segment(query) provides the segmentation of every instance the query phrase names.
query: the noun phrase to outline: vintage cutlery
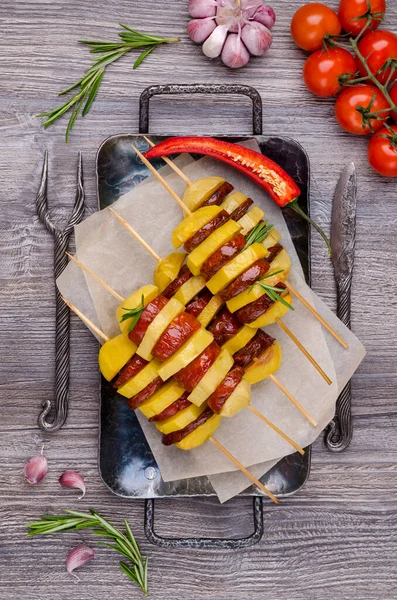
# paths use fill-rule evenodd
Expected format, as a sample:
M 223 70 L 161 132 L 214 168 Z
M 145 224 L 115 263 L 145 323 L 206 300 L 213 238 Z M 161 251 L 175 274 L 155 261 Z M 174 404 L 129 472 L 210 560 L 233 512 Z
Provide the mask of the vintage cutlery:
M 58 289 L 56 289 L 56 351 L 55 374 L 55 396 L 53 401 L 47 400 L 42 403 L 43 410 L 39 416 L 38 423 L 41 429 L 50 432 L 54 432 L 60 429 L 66 420 L 68 408 L 70 360 L 69 336 L 70 332 L 70 313 L 69 309 L 62 300 Z M 79 152 L 77 175 L 77 185 L 75 201 L 70 220 L 63 230 L 58 229 L 49 218 L 47 193 L 48 171 L 48 152 L 45 153 L 40 186 L 36 198 L 36 207 L 39 218 L 54 238 L 54 275 L 55 279 L 62 273 L 68 262 L 66 252 L 68 248 L 69 239 L 75 225 L 82 220 L 84 213 L 84 196 L 82 162 L 82 156 Z M 54 409 L 54 417 L 51 423 L 45 420 L 52 409 Z
M 355 250 L 356 230 L 356 173 L 354 163 L 350 163 L 343 170 L 335 191 L 332 214 L 331 238 L 332 256 L 337 292 L 337 315 L 346 326 L 351 327 L 350 317 L 351 313 L 351 289 Z M 325 437 L 325 442 L 328 449 L 333 452 L 341 452 L 349 446 L 352 436 L 351 401 L 351 382 L 348 382 L 337 400 L 335 417 L 330 424 Z

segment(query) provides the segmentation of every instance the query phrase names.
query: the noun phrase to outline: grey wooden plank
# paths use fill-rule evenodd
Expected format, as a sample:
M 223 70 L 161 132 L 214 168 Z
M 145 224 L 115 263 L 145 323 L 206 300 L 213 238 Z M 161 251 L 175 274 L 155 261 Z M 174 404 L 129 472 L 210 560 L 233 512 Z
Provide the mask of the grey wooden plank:
M 184 2 L 108 0 L 82 2 L 2 0 L 0 14 L 4 34 L 0 42 L 0 129 L 3 143 L 0 165 L 0 518 L 0 594 L 8 600 L 69 599 L 140 597 L 140 593 L 119 573 L 116 559 L 100 548 L 96 560 L 82 571 L 79 586 L 64 571 L 64 555 L 81 539 L 91 541 L 87 533 L 25 541 L 23 523 L 47 511 L 60 512 L 64 507 L 92 505 L 117 521 L 128 515 L 144 551 L 150 555 L 151 597 L 158 599 L 177 594 L 182 599 L 214 598 L 218 600 L 252 598 L 315 600 L 329 593 L 337 600 L 381 600 L 395 597 L 396 482 L 396 341 L 395 182 L 378 177 L 366 164 L 365 141 L 341 132 L 333 117 L 333 101 L 315 99 L 305 89 L 300 75 L 305 55 L 294 47 L 289 35 L 289 19 L 301 2 L 282 0 L 274 3 L 278 19 L 273 48 L 265 59 L 254 60 L 241 72 L 228 71 L 217 61 L 209 62 L 183 32 L 188 19 Z M 312 170 L 312 214 L 328 229 L 332 194 L 341 169 L 347 161 L 354 159 L 358 169 L 359 194 L 356 265 L 353 289 L 353 327 L 370 352 L 353 381 L 355 432 L 351 448 L 340 457 L 327 453 L 320 440 L 315 444 L 311 477 L 304 491 L 276 507 L 265 505 L 265 540 L 254 548 L 241 552 L 171 552 L 150 546 L 143 535 L 143 503 L 116 498 L 102 485 L 97 471 L 98 389 L 95 341 L 78 321 L 72 318 L 72 356 L 71 409 L 65 429 L 54 436 L 42 435 L 35 426 L 41 400 L 51 395 L 53 388 L 54 312 L 52 272 L 52 241 L 35 217 L 34 201 L 44 149 L 50 152 L 50 201 L 55 218 L 67 219 L 73 198 L 77 150 L 83 150 L 88 209 L 95 210 L 95 150 L 107 135 L 138 130 L 138 95 L 148 84 L 197 82 L 240 82 L 256 86 L 264 101 L 264 132 L 296 138 L 309 152 Z M 44 132 L 34 114 L 57 104 L 56 92 L 80 76 L 82 66 L 88 64 L 86 51 L 75 43 L 78 38 L 113 38 L 119 21 L 153 33 L 183 36 L 180 44 L 161 49 L 136 71 L 131 71 L 132 57 L 126 57 L 107 74 L 98 99 L 89 115 L 79 122 L 67 147 L 63 141 L 65 121 Z M 152 132 L 230 131 L 246 133 L 251 127 L 247 100 L 200 97 L 196 99 L 155 99 L 151 115 Z M 215 501 L 158 502 L 156 517 L 159 531 L 165 534 L 247 534 L 251 527 L 250 501 L 238 499 L 221 508 Z M 335 301 L 332 271 L 320 239 L 313 235 L 313 287 L 331 307 Z M 25 460 L 40 449 L 43 440 L 50 463 L 49 477 L 37 488 L 30 488 L 21 474 Z M 78 468 L 87 479 L 88 496 L 78 504 L 73 491 L 58 489 L 58 473 L 67 468 Z M 390 3 L 387 14 L 392 25 L 397 17 L 397 6 Z

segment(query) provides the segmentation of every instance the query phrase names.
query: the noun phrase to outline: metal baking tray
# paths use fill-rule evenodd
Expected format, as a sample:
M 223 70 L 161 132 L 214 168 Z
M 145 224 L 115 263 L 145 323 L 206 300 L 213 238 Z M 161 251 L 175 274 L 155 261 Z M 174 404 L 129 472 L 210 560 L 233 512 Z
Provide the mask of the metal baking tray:
M 240 495 L 254 497 L 254 534 L 242 539 L 204 539 L 198 538 L 176 539 L 159 537 L 154 531 L 154 498 L 212 496 L 214 491 L 207 477 L 192 478 L 168 483 L 164 482 L 134 412 L 129 409 L 125 400 L 102 378 L 101 387 L 99 454 L 99 470 L 105 485 L 114 493 L 120 496 L 138 499 L 146 499 L 145 530 L 149 541 L 165 547 L 219 547 L 236 548 L 251 545 L 259 540 L 263 534 L 262 511 L 262 497 L 256 488 L 251 487 Z M 252 99 L 253 119 L 253 135 L 216 135 L 231 142 L 239 142 L 254 137 L 265 155 L 277 162 L 295 179 L 301 189 L 300 206 L 309 212 L 309 161 L 306 152 L 295 140 L 282 137 L 270 137 L 262 135 L 262 104 L 258 92 L 251 87 L 236 85 L 170 85 L 148 87 L 140 97 L 140 134 L 121 134 L 107 138 L 100 147 L 97 154 L 97 178 L 99 209 L 106 208 L 148 176 L 149 172 L 136 156 L 131 144 L 146 148 L 146 142 L 141 139 L 143 134 L 149 133 L 149 101 L 152 96 L 163 94 L 243 94 Z M 303 486 L 309 476 L 311 452 L 310 446 L 303 457 L 298 452 L 280 461 L 261 481 L 279 497 L 287 496 L 295 493 Z M 310 231 L 307 223 L 291 210 L 285 209 L 283 213 L 303 267 L 307 280 L 310 284 Z M 156 143 L 169 136 L 150 133 L 150 138 Z M 152 162 L 157 169 L 163 166 L 164 162 L 160 159 Z M 201 135 L 212 135 L 210 131 Z

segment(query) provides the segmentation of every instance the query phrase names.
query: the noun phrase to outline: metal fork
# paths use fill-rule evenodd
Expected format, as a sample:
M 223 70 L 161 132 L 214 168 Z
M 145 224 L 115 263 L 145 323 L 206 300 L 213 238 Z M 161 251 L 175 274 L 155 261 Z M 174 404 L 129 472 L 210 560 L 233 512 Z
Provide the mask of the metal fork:
M 45 400 L 42 404 L 43 410 L 38 418 L 38 424 L 41 429 L 48 432 L 54 432 L 60 429 L 67 418 L 69 391 L 70 351 L 69 339 L 70 335 L 70 311 L 63 301 L 56 287 L 56 348 L 55 371 L 55 396 L 53 401 Z M 78 154 L 77 181 L 76 195 L 71 217 L 65 228 L 61 230 L 52 223 L 49 216 L 47 192 L 48 174 L 48 153 L 46 150 L 44 160 L 40 185 L 36 199 L 36 207 L 39 218 L 54 238 L 54 275 L 55 279 L 60 276 L 68 263 L 66 252 L 68 248 L 69 239 L 75 225 L 82 221 L 84 214 L 84 195 L 82 161 L 82 153 Z M 48 414 L 54 408 L 54 417 L 52 422 L 46 421 Z

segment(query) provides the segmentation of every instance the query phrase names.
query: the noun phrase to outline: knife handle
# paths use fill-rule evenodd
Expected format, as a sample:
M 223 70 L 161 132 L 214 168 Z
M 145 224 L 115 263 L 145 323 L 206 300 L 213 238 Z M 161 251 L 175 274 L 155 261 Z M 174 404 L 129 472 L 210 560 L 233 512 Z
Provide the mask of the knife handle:
M 337 399 L 335 416 L 329 426 L 325 436 L 325 443 L 329 451 L 334 452 L 341 452 L 347 448 L 351 442 L 353 430 L 352 428 L 351 405 L 351 382 L 349 381 Z M 351 277 L 348 280 L 338 285 L 337 302 L 337 314 L 339 318 L 347 327 L 351 328 Z

